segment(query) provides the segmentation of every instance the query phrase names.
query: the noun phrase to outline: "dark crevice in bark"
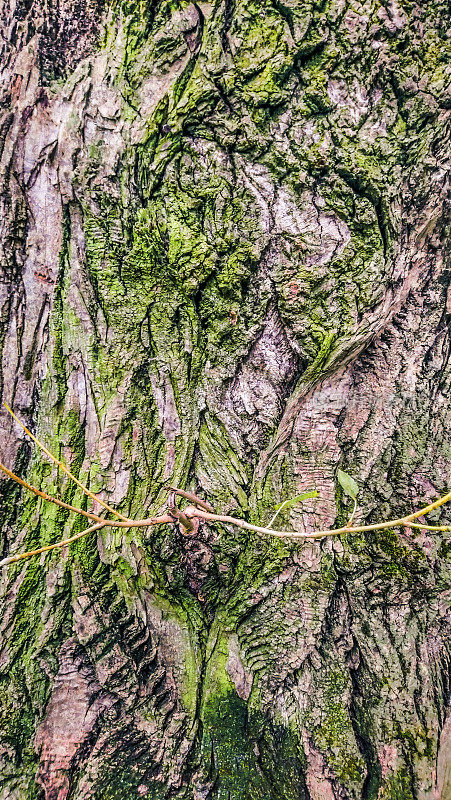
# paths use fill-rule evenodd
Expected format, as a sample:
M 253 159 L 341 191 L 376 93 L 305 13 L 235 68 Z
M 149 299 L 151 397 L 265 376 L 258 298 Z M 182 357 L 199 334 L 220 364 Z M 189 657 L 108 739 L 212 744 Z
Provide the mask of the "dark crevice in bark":
M 377 217 L 378 225 L 383 247 L 384 260 L 387 261 L 391 239 L 390 227 L 387 218 L 382 197 L 378 195 L 377 191 L 370 186 L 365 178 L 350 172 L 345 168 L 337 166 L 336 169 L 337 174 L 346 182 L 353 191 L 360 196 L 369 200 L 372 204 Z
M 269 519 L 274 503 L 320 483 L 322 508 L 289 514 L 290 526 L 327 525 L 345 512 L 334 482 L 338 463 L 359 480 L 362 519 L 378 520 L 428 499 L 449 483 L 447 404 L 449 369 L 445 276 L 440 264 L 443 215 L 441 62 L 436 34 L 442 5 L 411 11 L 370 7 L 368 20 L 345 5 L 333 20 L 326 4 L 316 4 L 306 33 L 296 5 L 274 0 L 268 14 L 234 0 L 221 4 L 116 4 L 111 11 L 108 50 L 99 52 L 101 3 L 51 2 L 45 7 L 23 1 L 4 25 L 5 87 L 0 138 L 4 207 L 2 308 L 2 394 L 50 445 L 58 435 L 61 455 L 96 492 L 103 489 L 133 516 L 157 512 L 166 480 L 189 485 L 217 506 L 233 504 L 232 513 L 249 520 Z M 108 790 L 112 800 L 145 796 L 288 800 L 317 796 L 371 800 L 390 790 L 411 798 L 448 788 L 426 786 L 426 773 L 448 741 L 449 663 L 442 595 L 447 577 L 445 538 L 407 532 L 349 536 L 319 545 L 276 542 L 220 525 L 203 525 L 189 540 L 171 526 L 131 535 L 105 531 L 65 552 L 5 573 L 0 687 L 5 704 L 0 743 L 6 793 L 34 797 L 37 760 L 48 754 L 45 793 L 59 791 L 60 800 L 91 800 Z M 83 702 L 94 719 L 82 742 L 76 739 L 88 716 L 76 728 L 70 789 L 56 787 L 64 772 L 59 753 L 69 753 L 69 736 L 50 723 L 61 685 L 54 677 L 63 634 L 82 642 L 98 686 L 87 687 Z M 1 488 L 8 542 L 25 533 L 27 542 L 49 541 L 70 519 L 31 505 L 6 482 Z M 77 497 L 32 451 L 8 422 L 3 424 L 6 462 L 50 490 Z M 57 276 L 61 205 L 63 229 L 59 276 L 41 292 L 47 260 Z M 67 725 L 76 710 L 82 670 L 69 685 Z M 48 719 L 44 748 L 33 751 L 35 730 Z M 97 705 L 108 692 L 114 704 L 95 716 Z M 38 32 L 39 54 L 24 48 Z M 39 85 L 58 77 L 50 92 Z M 275 446 L 267 441 L 281 423 Z M 403 308 L 393 320 L 389 306 Z
M 235 0 L 224 0 L 224 7 L 223 22 L 222 27 L 220 33 L 222 45 L 224 52 L 230 52 L 230 46 L 228 38 L 228 33 L 230 29 L 232 23 L 235 10 Z

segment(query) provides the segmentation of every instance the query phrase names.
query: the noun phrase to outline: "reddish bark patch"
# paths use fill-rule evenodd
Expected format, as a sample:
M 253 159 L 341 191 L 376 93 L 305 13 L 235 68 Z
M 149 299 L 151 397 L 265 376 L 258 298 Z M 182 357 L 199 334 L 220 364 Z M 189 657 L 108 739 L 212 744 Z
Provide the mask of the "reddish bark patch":
M 45 800 L 66 800 L 69 794 L 71 771 L 81 748 L 93 734 L 98 718 L 102 711 L 112 706 L 113 699 L 101 690 L 93 669 L 89 663 L 83 650 L 75 639 L 69 639 L 61 648 L 59 659 L 60 665 L 45 717 L 38 729 L 35 741 L 35 749 L 40 752 L 40 761 L 36 782 L 44 788 Z

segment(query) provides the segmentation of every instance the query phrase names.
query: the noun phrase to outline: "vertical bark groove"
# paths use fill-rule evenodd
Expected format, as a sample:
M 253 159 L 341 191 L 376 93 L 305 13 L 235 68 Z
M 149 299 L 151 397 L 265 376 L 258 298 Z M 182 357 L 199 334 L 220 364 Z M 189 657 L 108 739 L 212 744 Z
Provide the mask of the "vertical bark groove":
M 404 514 L 450 489 L 450 287 L 446 245 L 449 138 L 449 91 L 445 31 L 450 18 L 445 3 L 266 1 L 34 2 L 0 1 L 2 83 L 0 89 L 0 395 L 90 489 L 131 517 L 158 512 L 165 500 L 168 482 L 206 498 L 216 510 L 265 524 L 283 499 L 317 487 L 320 497 L 281 513 L 281 526 L 305 530 L 345 523 L 350 511 L 335 476 L 340 466 L 359 481 L 359 521 L 370 522 Z M 449 545 L 447 535 L 407 529 L 312 542 L 277 541 L 202 522 L 186 537 L 170 526 L 125 532 L 105 529 L 76 543 L 69 551 L 10 566 L 0 577 L 0 799 L 28 800 L 445 800 L 451 796 Z M 82 521 L 1 484 L 3 554 L 58 540 L 81 529 Z M 7 415 L 0 414 L 1 460 L 48 492 L 87 509 L 85 496 L 29 445 Z M 433 520 L 450 521 L 445 507 Z

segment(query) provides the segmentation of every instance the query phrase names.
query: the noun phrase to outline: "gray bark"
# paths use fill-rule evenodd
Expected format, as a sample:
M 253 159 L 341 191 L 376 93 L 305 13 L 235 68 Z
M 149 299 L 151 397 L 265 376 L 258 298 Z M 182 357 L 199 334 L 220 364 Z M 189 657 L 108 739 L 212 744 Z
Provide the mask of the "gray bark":
M 266 524 L 280 501 L 316 487 L 321 497 L 285 511 L 278 522 L 286 529 L 310 531 L 346 522 L 350 509 L 335 477 L 341 467 L 360 483 L 358 522 L 385 520 L 412 511 L 450 489 L 450 287 L 446 256 L 449 77 L 446 49 L 447 4 L 348 0 L 190 3 L 150 0 L 109 3 L 1 0 L 0 4 L 1 396 L 84 483 L 129 516 L 144 517 L 164 508 L 167 482 L 206 497 L 216 510 Z M 408 529 L 346 536 L 301 544 L 203 523 L 187 538 L 174 526 L 128 531 L 107 528 L 67 549 L 12 566 L 1 573 L 0 721 L 0 800 L 108 800 L 178 798 L 222 800 L 447 800 L 451 797 L 449 535 Z M 1 483 L 4 555 L 51 542 L 80 529 L 84 521 L 29 497 L 7 480 Z M 36 450 L 6 413 L 0 414 L 1 460 L 36 485 L 86 509 L 84 496 Z M 432 521 L 451 521 L 446 507 Z

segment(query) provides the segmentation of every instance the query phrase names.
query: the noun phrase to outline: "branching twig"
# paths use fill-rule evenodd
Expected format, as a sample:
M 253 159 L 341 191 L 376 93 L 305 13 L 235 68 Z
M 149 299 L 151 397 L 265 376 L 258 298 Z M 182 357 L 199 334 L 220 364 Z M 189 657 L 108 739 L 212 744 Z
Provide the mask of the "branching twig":
M 0 470 L 6 474 L 7 476 L 38 496 L 61 507 L 79 514 L 96 521 L 100 522 L 103 520 L 99 516 L 92 513 L 66 503 L 65 502 L 51 496 L 28 483 L 16 475 L 1 463 L 0 464 Z
M 320 531 L 309 533 L 286 531 L 279 531 L 268 528 L 257 526 L 240 519 L 222 515 L 208 514 L 200 510 L 196 510 L 196 516 L 211 521 L 217 521 L 235 525 L 241 528 L 264 534 L 267 534 L 281 538 L 312 539 L 319 539 L 328 536 L 339 535 L 345 533 L 364 532 L 381 530 L 396 527 L 411 527 L 411 521 L 418 516 L 423 516 L 425 509 L 421 511 L 403 518 L 392 520 L 386 522 L 363 526 L 348 527 L 348 525 L 335 529 L 327 529 Z M 451 531 L 451 526 L 430 526 L 430 529 L 444 531 Z M 440 505 L 451 500 L 451 492 L 447 497 Z M 422 529 L 428 529 L 428 526 L 418 525 L 412 527 L 418 527 Z
M 282 503 L 277 509 L 275 513 L 268 524 L 268 528 L 272 528 L 271 527 L 274 523 L 277 517 L 284 508 L 292 502 L 290 501 L 292 500 L 288 499 Z
M 97 497 L 74 476 L 65 465 L 54 456 L 27 428 L 17 417 L 11 409 L 4 403 L 3 404 L 6 409 L 15 420 L 23 429 L 25 432 L 52 461 L 58 465 L 66 475 L 78 485 L 86 495 L 101 505 L 108 511 L 125 521 L 127 518 L 118 511 L 111 507 L 104 501 Z
M 158 524 L 169 523 L 174 521 L 172 517 L 168 515 L 160 515 L 162 516 L 139 520 L 114 521 L 108 520 L 102 520 L 98 523 L 78 533 L 71 537 L 35 550 L 6 557 L 0 561 L 0 567 L 10 564 L 29 557 L 35 555 L 68 545 L 94 531 L 106 527 L 119 527 L 123 528 L 142 527 L 150 527 Z
M 90 512 L 85 511 L 55 498 L 40 490 L 20 478 L 0 463 L 0 468 L 7 476 L 38 496 L 97 522 L 95 524 L 67 539 L 27 552 L 9 556 L 0 561 L 0 567 L 57 548 L 62 548 L 94 531 L 107 527 L 130 528 L 146 527 L 177 522 L 185 533 L 191 533 L 193 529 L 192 519 L 196 518 L 211 522 L 218 522 L 232 525 L 241 529 L 285 539 L 317 540 L 329 536 L 335 536 L 345 533 L 371 532 L 398 527 L 409 527 L 433 531 L 451 531 L 451 525 L 431 525 L 416 523 L 415 520 L 433 511 L 451 501 L 451 492 L 418 511 L 403 517 L 383 522 L 368 525 L 352 526 L 357 506 L 355 497 L 353 511 L 346 525 L 340 528 L 326 529 L 310 533 L 274 530 L 271 526 L 278 514 L 290 501 L 285 501 L 271 520 L 269 527 L 262 527 L 228 515 L 216 514 L 210 505 L 193 494 L 173 487 L 166 487 L 170 491 L 167 503 L 167 513 L 145 519 L 137 520 L 128 519 L 99 499 L 78 481 L 61 462 L 52 455 L 27 429 L 7 407 L 14 418 L 37 444 L 86 494 L 99 503 L 106 509 L 120 518 L 115 520 L 104 519 Z M 180 512 L 176 505 L 176 496 L 180 496 L 194 503 Z

